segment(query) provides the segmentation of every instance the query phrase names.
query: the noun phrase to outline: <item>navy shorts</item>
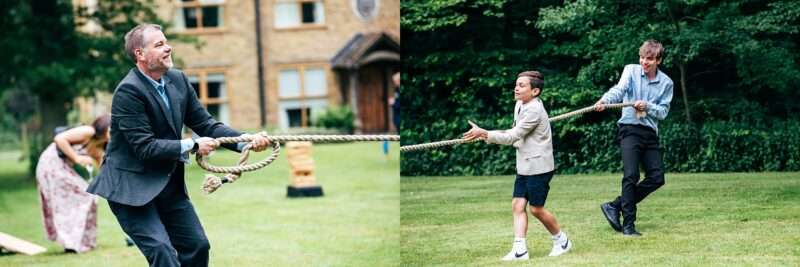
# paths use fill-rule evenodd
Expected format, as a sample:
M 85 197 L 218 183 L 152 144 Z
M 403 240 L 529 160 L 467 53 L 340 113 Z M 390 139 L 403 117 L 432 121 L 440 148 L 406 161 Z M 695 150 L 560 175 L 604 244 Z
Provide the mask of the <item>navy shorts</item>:
M 544 206 L 549 190 L 549 183 L 553 176 L 554 170 L 549 172 L 535 175 L 521 175 L 517 174 L 514 187 L 513 197 L 525 198 L 531 206 Z

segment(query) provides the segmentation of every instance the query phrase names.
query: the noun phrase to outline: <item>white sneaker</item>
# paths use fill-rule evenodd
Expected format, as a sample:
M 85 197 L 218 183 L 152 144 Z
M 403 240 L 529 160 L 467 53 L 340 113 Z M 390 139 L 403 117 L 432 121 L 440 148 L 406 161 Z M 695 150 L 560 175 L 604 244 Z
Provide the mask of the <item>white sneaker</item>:
M 571 249 L 572 245 L 572 244 L 571 240 L 567 239 L 563 244 L 559 244 L 558 242 L 554 242 L 554 244 L 550 253 L 549 256 L 558 256 L 565 253 Z
M 516 251 L 512 250 L 507 255 L 502 258 L 503 261 L 522 260 L 527 260 L 529 259 L 529 255 L 528 251 L 525 251 L 521 253 L 517 253 Z

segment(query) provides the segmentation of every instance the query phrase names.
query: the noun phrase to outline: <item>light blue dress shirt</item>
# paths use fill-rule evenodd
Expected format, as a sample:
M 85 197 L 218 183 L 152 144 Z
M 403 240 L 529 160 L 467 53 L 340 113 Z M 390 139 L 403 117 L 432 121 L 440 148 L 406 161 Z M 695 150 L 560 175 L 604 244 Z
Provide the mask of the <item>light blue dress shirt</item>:
M 646 116 L 637 119 L 634 107 L 626 107 L 622 109 L 622 115 L 617 124 L 625 124 L 643 125 L 654 129 L 658 134 L 658 121 L 665 119 L 669 111 L 670 105 L 673 95 L 673 81 L 665 74 L 658 69 L 655 79 L 649 80 L 640 64 L 631 64 L 625 66 L 624 70 L 618 83 L 607 91 L 601 98 L 605 103 L 635 102 L 641 100 L 647 102 Z
M 143 74 L 150 83 L 156 92 L 161 98 L 164 102 L 168 109 L 170 109 L 169 101 L 165 91 L 165 84 L 164 77 L 158 81 L 153 80 L 152 78 Z M 181 154 L 185 153 L 192 149 L 194 145 L 195 141 L 192 139 L 188 138 L 186 139 L 180 140 L 181 146 Z M 188 156 L 187 159 L 188 161 Z
M 171 108 L 169 102 L 168 97 L 165 91 L 165 82 L 163 76 L 158 82 L 146 75 L 142 75 L 146 77 L 166 105 L 168 109 Z M 194 138 L 189 138 L 180 140 L 181 149 L 181 153 L 184 154 L 193 148 L 195 143 Z M 237 149 L 242 150 L 247 143 L 243 142 L 237 144 Z M 188 163 L 188 155 L 183 155 L 181 160 Z

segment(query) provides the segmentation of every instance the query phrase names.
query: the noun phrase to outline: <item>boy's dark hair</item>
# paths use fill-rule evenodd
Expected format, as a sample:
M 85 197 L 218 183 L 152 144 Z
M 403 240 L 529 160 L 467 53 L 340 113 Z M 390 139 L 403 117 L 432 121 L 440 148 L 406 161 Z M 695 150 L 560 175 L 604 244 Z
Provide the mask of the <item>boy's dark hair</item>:
M 525 71 L 518 74 L 518 78 L 521 77 L 527 77 L 530 83 L 532 89 L 537 88 L 541 89 L 540 90 L 540 95 L 542 90 L 543 92 L 544 80 L 543 76 L 540 72 L 536 71 Z

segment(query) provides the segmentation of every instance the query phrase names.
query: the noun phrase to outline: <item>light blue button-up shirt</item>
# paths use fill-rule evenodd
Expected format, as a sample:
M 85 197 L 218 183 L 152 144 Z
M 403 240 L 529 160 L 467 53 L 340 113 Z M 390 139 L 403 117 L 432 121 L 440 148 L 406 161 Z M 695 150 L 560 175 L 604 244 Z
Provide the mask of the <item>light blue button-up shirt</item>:
M 164 102 L 167 107 L 170 108 L 168 97 L 166 94 L 165 81 L 163 76 L 158 82 L 154 80 L 150 77 L 146 75 L 142 71 L 142 73 L 146 78 L 152 86 L 152 87 L 161 98 Z M 182 156 L 181 160 L 188 163 L 188 155 L 185 155 L 185 153 L 192 149 L 195 143 L 193 139 L 184 139 L 180 140 L 181 150 Z M 164 90 L 163 92 L 157 89 L 160 85 Z
M 163 76 L 162 75 L 162 79 L 161 79 L 157 82 L 150 77 L 146 75 L 144 75 L 151 84 L 156 92 L 161 98 L 164 102 L 167 107 L 170 108 L 168 97 L 166 94 L 165 90 L 165 84 Z M 162 88 L 162 91 L 158 90 L 159 87 Z
M 162 99 L 165 103 L 168 108 L 170 108 L 168 97 L 166 94 L 166 91 L 164 77 L 157 82 L 148 76 L 143 74 L 151 84 L 156 92 Z M 188 157 L 185 153 L 192 149 L 195 143 L 194 138 L 189 138 L 180 140 L 181 150 L 182 155 L 181 160 L 188 164 L 189 162 Z M 237 149 L 242 150 L 247 143 L 245 142 L 241 142 L 237 144 Z M 165 91 L 161 92 L 157 89 L 160 85 Z M 144 72 L 141 73 L 144 74 Z
M 617 124 L 630 124 L 643 125 L 652 128 L 658 133 L 658 121 L 665 119 L 669 111 L 670 105 L 673 95 L 673 81 L 665 74 L 661 71 L 657 69 L 657 74 L 654 80 L 649 80 L 640 64 L 631 64 L 625 66 L 624 70 L 618 83 L 607 91 L 601 98 L 605 103 L 635 102 L 641 100 L 647 102 L 646 116 L 642 118 L 637 118 L 633 107 L 626 107 L 622 109 L 622 115 Z

